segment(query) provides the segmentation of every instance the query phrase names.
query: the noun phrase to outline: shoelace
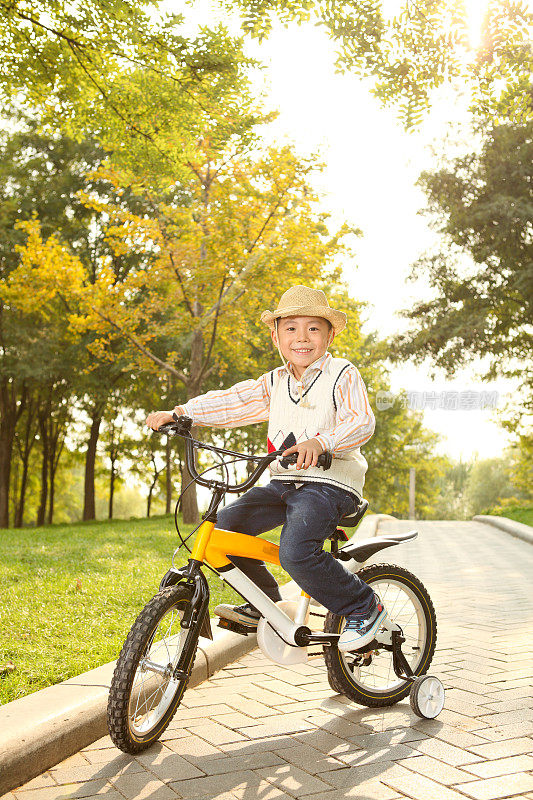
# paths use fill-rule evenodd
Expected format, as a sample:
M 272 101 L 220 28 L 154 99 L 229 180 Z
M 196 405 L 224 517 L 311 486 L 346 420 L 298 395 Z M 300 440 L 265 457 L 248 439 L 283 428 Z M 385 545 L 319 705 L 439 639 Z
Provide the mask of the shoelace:
M 260 616 L 256 610 L 249 604 L 244 604 L 240 606 L 235 607 L 237 608 L 235 609 L 241 612 L 248 613 L 254 616 Z
M 366 620 L 360 620 L 353 618 L 347 620 L 345 627 L 345 630 L 351 630 L 360 631 L 364 626 Z
M 370 623 L 370 618 L 374 617 L 376 610 L 381 614 L 382 608 L 382 604 L 378 602 L 378 604 L 371 613 L 369 618 L 367 619 L 348 618 L 345 625 L 345 630 L 352 630 L 359 631 L 363 629 L 364 627 Z

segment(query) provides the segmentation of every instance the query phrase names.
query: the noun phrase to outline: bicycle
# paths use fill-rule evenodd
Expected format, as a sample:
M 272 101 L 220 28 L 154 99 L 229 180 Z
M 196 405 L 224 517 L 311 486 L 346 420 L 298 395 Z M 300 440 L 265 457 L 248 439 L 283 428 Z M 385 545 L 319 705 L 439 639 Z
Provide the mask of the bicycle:
M 330 538 L 332 555 L 346 562 L 367 583 L 377 590 L 389 614 L 374 639 L 362 649 L 343 653 L 335 646 L 343 629 L 344 618 L 325 610 L 302 591 L 299 601 L 272 602 L 228 557 L 243 556 L 279 565 L 279 547 L 268 540 L 216 528 L 216 511 L 226 493 L 239 493 L 253 486 L 274 458 L 285 466 L 296 462 L 297 453 L 283 459 L 281 450 L 261 456 L 250 456 L 195 440 L 191 435 L 192 420 L 182 416 L 160 428 L 159 433 L 175 434 L 185 438 L 186 464 L 193 481 L 212 490 L 211 502 L 198 527 L 184 541 L 177 522 L 178 502 L 175 514 L 176 529 L 183 545 L 196 532 L 187 566 L 170 568 L 161 581 L 159 591 L 140 612 L 127 637 L 116 664 L 109 695 L 107 719 L 111 739 L 118 748 L 133 755 L 147 748 L 166 730 L 180 703 L 192 671 L 199 637 L 213 638 L 209 614 L 209 585 L 202 569 L 206 564 L 262 614 L 257 630 L 258 645 L 265 655 L 278 664 L 295 664 L 317 654 L 324 656 L 330 688 L 367 707 L 388 707 L 410 695 L 411 708 L 421 718 L 435 718 L 444 706 L 444 688 L 438 678 L 426 674 L 435 651 L 437 627 L 435 611 L 428 592 L 419 579 L 403 567 L 390 564 L 365 564 L 369 558 L 384 548 L 410 541 L 418 535 L 416 531 L 384 535 L 353 543 L 339 526 Z M 260 462 L 243 484 L 229 484 L 228 462 L 221 461 L 226 470 L 226 480 L 207 479 L 197 472 L 194 451 L 200 447 L 234 459 Z M 369 506 L 367 500 L 361 500 L 354 514 L 340 521 L 344 527 L 356 527 Z M 247 636 L 252 629 L 221 617 L 219 626 Z M 332 454 L 322 453 L 318 464 L 326 470 L 331 464 Z M 319 651 L 308 650 L 314 645 Z

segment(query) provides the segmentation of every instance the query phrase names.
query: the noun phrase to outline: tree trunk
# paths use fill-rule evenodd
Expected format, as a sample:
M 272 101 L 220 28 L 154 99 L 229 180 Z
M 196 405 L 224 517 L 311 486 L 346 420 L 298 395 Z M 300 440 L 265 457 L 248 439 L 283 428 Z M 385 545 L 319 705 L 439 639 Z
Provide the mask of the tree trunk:
M 103 409 L 102 406 L 98 406 L 93 413 L 89 439 L 87 448 L 85 466 L 84 495 L 83 521 L 95 520 L 95 469 L 96 451 Z
M 20 488 L 19 499 L 16 511 L 15 523 L 14 527 L 19 528 L 23 527 L 24 521 L 24 514 L 25 498 L 27 486 L 29 463 L 29 453 L 28 453 L 22 464 L 22 471 Z
M 22 474 L 20 480 L 19 498 L 15 514 L 15 528 L 21 528 L 24 524 L 24 504 L 26 501 L 26 489 L 28 485 L 28 467 L 29 457 L 22 462 Z
M 181 497 L 181 510 L 184 524 L 197 524 L 199 520 L 199 516 L 197 500 L 196 485 L 194 482 Z M 181 481 L 182 491 L 192 479 L 187 467 L 184 459 L 182 464 L 181 473 Z
M 166 460 L 166 514 L 169 514 L 171 510 L 172 493 L 171 466 L 171 445 L 170 438 L 171 437 L 167 436 L 165 452 Z
M 150 487 L 147 499 L 147 511 L 146 515 L 148 519 L 150 516 L 151 504 L 152 498 L 152 494 L 154 487 L 155 484 L 152 484 Z
M 55 420 L 51 415 L 50 422 L 51 432 L 49 454 L 49 495 L 48 518 L 48 524 L 52 524 L 53 520 L 55 493 L 55 479 L 60 458 L 64 443 L 64 436 L 61 438 L 65 423 L 66 417 L 61 413 L 57 413 Z
M 49 468 L 49 488 L 48 509 L 47 524 L 51 525 L 53 521 L 54 504 L 55 492 L 55 471 L 53 465 L 52 459 L 50 459 Z
M 109 495 L 108 518 L 111 519 L 113 518 L 113 504 L 114 496 L 115 474 L 115 461 L 111 459 L 110 478 Z
M 199 383 L 204 349 L 204 341 L 201 329 L 194 330 L 191 346 L 190 363 L 190 382 L 187 388 L 188 400 L 198 395 L 200 387 Z M 199 516 L 197 498 L 197 488 L 194 481 L 182 496 L 181 505 L 182 514 L 184 523 L 196 525 L 199 521 Z M 188 470 L 184 458 L 181 473 L 181 483 L 182 491 L 188 485 L 192 478 Z M 195 315 L 200 316 L 202 308 L 199 302 L 195 300 L 194 307 Z M 196 438 L 198 430 L 193 428 L 192 435 Z
M 61 421 L 58 420 L 52 441 L 52 445 L 50 455 L 50 464 L 49 468 L 50 472 L 50 491 L 49 502 L 48 521 L 51 525 L 53 521 L 55 491 L 55 479 L 60 458 L 64 445 L 64 436 L 60 442 L 61 430 Z
M 9 494 L 11 463 L 13 444 L 15 429 L 11 416 L 7 417 L 3 417 L 0 426 L 0 527 L 5 528 L 9 527 Z
M 18 407 L 14 381 L 3 379 L 0 385 L 0 409 L 1 413 L 0 420 L 0 528 L 9 528 L 9 496 L 10 480 L 13 445 L 17 421 L 25 405 L 26 395 L 24 388 Z
M 17 499 L 19 495 L 20 488 L 20 465 L 18 459 L 15 458 L 15 448 L 13 448 L 10 481 L 10 502 L 14 507 L 14 519 L 16 522 L 18 506 Z M 16 527 L 15 522 L 13 527 Z
M 34 429 L 35 419 L 35 413 L 37 404 L 34 397 L 30 397 L 27 409 L 26 427 L 24 433 L 23 446 L 20 446 L 20 457 L 22 465 L 22 472 L 19 493 L 19 498 L 16 507 L 14 527 L 18 528 L 23 527 L 24 521 L 24 510 L 29 468 L 29 461 L 32 449 L 35 442 L 36 429 Z
M 40 502 L 38 510 L 36 525 L 40 526 L 44 525 L 45 521 L 46 510 L 48 494 L 48 474 L 49 456 L 48 447 L 49 443 L 48 430 L 48 419 L 47 410 L 49 406 L 46 404 L 44 411 L 39 411 L 39 425 L 42 451 L 41 474 L 41 481 Z

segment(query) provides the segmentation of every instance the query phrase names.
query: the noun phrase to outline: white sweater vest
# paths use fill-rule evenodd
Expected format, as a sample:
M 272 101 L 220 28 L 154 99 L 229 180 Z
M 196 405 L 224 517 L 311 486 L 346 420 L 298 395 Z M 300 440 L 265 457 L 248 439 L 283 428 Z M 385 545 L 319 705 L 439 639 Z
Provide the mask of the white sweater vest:
M 338 381 L 344 371 L 352 363 L 342 358 L 332 358 L 315 378 L 301 398 L 291 390 L 289 375 L 283 370 L 274 370 L 271 374 L 271 392 L 268 431 L 269 452 L 280 448 L 284 445 L 288 447 L 314 437 L 320 433 L 330 433 L 336 425 L 336 402 L 335 393 Z M 330 469 L 326 471 L 319 467 L 298 470 L 294 467 L 284 468 L 274 461 L 270 467 L 272 480 L 284 480 L 330 484 L 362 497 L 365 475 L 368 464 L 358 448 L 335 455 Z

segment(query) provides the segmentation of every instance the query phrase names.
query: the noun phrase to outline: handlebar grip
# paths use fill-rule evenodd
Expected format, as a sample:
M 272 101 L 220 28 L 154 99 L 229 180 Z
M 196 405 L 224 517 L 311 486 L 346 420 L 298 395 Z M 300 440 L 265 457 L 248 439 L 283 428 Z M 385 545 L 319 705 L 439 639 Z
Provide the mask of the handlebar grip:
M 323 467 L 324 470 L 328 470 L 331 467 L 333 458 L 332 453 L 328 451 L 323 452 L 325 453 L 319 455 L 318 460 L 318 465 Z
M 181 434 L 189 433 L 192 426 L 192 419 L 185 416 L 180 416 L 173 413 L 174 421 L 163 424 L 154 432 L 165 433 L 175 432 Z
M 177 425 L 182 429 L 186 431 L 190 431 L 192 427 L 193 423 L 192 419 L 185 415 L 178 415 L 175 413 L 173 413 L 173 417 Z
M 323 467 L 324 470 L 328 470 L 331 466 L 332 462 L 332 456 L 331 452 L 327 451 L 318 456 L 318 464 L 316 465 Z M 298 457 L 298 453 L 294 453 L 286 457 L 281 458 L 279 462 L 282 467 L 287 468 L 291 465 L 294 465 L 297 461 Z

